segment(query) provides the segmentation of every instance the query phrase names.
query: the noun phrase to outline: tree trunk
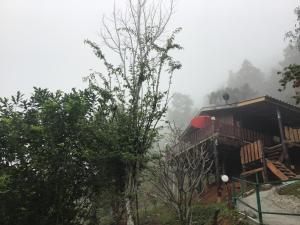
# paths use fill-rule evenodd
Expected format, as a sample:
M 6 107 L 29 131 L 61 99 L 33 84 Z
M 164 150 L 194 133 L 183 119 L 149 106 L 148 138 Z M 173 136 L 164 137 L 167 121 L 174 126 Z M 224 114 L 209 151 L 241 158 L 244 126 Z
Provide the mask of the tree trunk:
M 125 224 L 124 218 L 124 214 L 126 211 L 124 198 L 120 197 L 116 197 L 118 198 L 112 200 L 111 204 L 112 212 L 113 224 L 118 225 Z
M 126 204 L 127 220 L 127 225 L 134 225 L 134 222 L 132 214 L 133 214 L 131 207 L 131 201 L 129 197 L 126 197 Z
M 133 169 L 132 167 L 128 169 L 127 174 L 127 181 L 126 186 L 125 201 L 127 217 L 127 225 L 135 225 L 134 220 L 134 214 L 132 206 L 134 194 L 134 176 Z

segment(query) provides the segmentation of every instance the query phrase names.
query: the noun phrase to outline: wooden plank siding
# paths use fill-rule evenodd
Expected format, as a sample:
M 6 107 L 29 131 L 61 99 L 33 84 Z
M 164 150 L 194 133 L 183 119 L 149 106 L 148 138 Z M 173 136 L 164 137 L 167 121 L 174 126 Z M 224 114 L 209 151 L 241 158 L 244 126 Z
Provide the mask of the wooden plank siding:
M 254 142 L 258 140 L 261 140 L 263 144 L 265 143 L 269 143 L 272 139 L 272 137 L 259 132 L 244 128 L 242 128 L 234 126 L 230 126 L 226 124 L 218 124 L 218 130 L 217 130 L 221 136 L 222 135 L 227 136 L 239 139 L 246 142 Z
M 256 173 L 261 172 L 264 180 L 265 182 L 267 179 L 266 166 L 264 157 L 263 152 L 263 144 L 261 140 L 257 140 L 257 141 L 245 145 L 241 147 L 240 153 L 242 168 L 243 166 L 243 173 L 241 173 L 241 176 L 247 176 Z
M 285 137 L 286 141 L 293 142 L 300 142 L 300 129 L 289 127 L 285 126 L 284 129 Z
M 241 159 L 241 163 L 244 164 L 250 163 L 257 160 L 262 160 L 262 144 L 260 140 L 257 141 L 253 143 L 247 144 L 242 147 L 240 153 Z

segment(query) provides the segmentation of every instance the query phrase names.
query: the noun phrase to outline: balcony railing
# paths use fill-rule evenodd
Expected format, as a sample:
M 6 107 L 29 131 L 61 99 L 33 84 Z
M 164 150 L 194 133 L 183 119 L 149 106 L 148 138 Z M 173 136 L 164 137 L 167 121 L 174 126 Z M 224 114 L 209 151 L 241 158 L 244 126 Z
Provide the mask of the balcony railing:
M 179 152 L 187 149 L 193 146 L 198 144 L 204 140 L 210 137 L 214 134 L 219 136 L 228 137 L 243 142 L 253 142 L 257 140 L 260 140 L 267 145 L 272 141 L 272 136 L 268 135 L 249 129 L 234 126 L 218 122 L 216 122 L 214 130 L 211 125 L 207 127 L 202 129 L 198 129 L 190 133 L 185 135 L 182 140 L 182 141 L 174 145 L 172 148 L 174 152 Z
M 219 123 L 215 131 L 219 133 L 219 135 L 224 136 L 235 138 L 240 140 L 244 142 L 254 142 L 258 140 L 261 140 L 264 144 L 268 145 L 272 140 L 272 136 L 256 131 L 249 129 L 233 126 L 225 124 Z

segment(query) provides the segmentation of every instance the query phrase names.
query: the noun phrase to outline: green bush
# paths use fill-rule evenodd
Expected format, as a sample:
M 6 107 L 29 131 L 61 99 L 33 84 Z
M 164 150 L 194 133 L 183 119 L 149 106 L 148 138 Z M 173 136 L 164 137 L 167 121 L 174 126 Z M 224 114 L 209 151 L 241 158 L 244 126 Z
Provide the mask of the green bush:
M 228 208 L 226 204 L 222 203 L 223 204 L 210 204 L 196 203 L 193 208 L 193 225 L 212 225 L 215 212 L 219 210 L 218 218 L 218 222 L 223 225 L 222 221 L 227 221 L 226 225 L 227 224 L 238 225 L 248 225 L 245 218 L 244 218 L 234 210 Z M 164 205 L 160 204 L 145 211 L 141 211 L 141 225 L 180 225 L 178 218 L 173 210 Z
M 281 189 L 280 189 L 278 193 L 281 195 L 292 195 L 296 197 L 300 198 L 300 181 L 296 181 L 298 182 L 295 182 L 286 186 Z
M 213 224 L 213 222 L 214 216 L 216 211 L 219 210 L 218 217 L 218 222 L 223 223 L 219 221 L 227 221 L 227 223 L 234 225 L 246 225 L 248 224 L 245 218 L 232 209 L 229 209 L 225 203 L 215 204 L 207 204 L 199 203 L 194 205 L 193 210 L 193 224 L 198 225 L 209 225 Z
M 195 225 L 210 225 L 213 221 L 213 217 L 216 211 L 216 210 L 220 209 L 215 205 L 209 204 L 210 205 L 199 204 L 195 204 L 193 208 L 193 221 Z
M 140 214 L 140 220 L 142 225 L 179 225 L 179 222 L 176 215 L 173 210 L 168 208 L 167 206 L 160 204 L 156 205 L 158 206 L 153 206 L 146 211 L 141 211 Z

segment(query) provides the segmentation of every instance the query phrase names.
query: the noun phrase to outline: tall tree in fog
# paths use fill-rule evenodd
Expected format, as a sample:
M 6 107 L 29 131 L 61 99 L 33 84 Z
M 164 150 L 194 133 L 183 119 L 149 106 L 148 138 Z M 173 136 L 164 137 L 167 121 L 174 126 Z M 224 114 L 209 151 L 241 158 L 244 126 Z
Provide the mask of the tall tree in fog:
M 192 118 L 195 112 L 193 100 L 189 96 L 178 92 L 173 95 L 169 109 L 168 108 L 167 118 L 170 122 L 174 122 L 179 129 L 184 129 Z
M 222 105 L 226 103 L 224 99 L 223 100 L 223 96 L 226 92 L 229 96 L 229 101 L 228 99 L 227 103 L 232 103 L 236 102 L 257 96 L 257 91 L 256 93 L 253 89 L 252 90 L 248 84 L 244 84 L 244 85 L 238 88 L 232 88 L 228 87 L 226 88 L 222 88 L 212 92 L 208 95 L 208 98 L 209 104 L 216 105 Z
M 230 72 L 229 77 L 227 82 L 227 86 L 231 88 L 241 88 L 245 85 L 248 84 L 250 88 L 258 92 L 259 94 L 262 90 L 262 82 L 265 78 L 265 76 L 261 71 L 261 70 L 253 65 L 250 61 L 246 59 L 243 62 L 240 69 L 236 72 Z
M 281 75 L 281 80 L 280 78 L 279 82 L 282 87 L 282 90 L 287 90 L 288 86 L 294 88 L 294 95 L 293 97 L 298 105 L 300 102 L 300 66 L 299 62 L 295 57 L 296 53 L 292 51 L 289 52 L 294 54 L 285 55 L 288 60 L 291 60 L 284 64 L 282 65 L 286 67 L 284 67 L 282 71 L 277 73 Z M 299 52 L 300 50 L 300 6 L 295 9 L 295 13 L 297 17 L 297 22 L 295 25 L 295 29 L 287 33 L 286 36 L 290 41 L 291 46 L 295 46 L 295 49 L 296 47 Z M 289 65 L 287 64 L 290 63 Z
M 245 59 L 242 64 L 240 69 L 236 72 L 230 71 L 229 76 L 227 82 L 227 86 L 223 88 L 219 88 L 219 89 L 210 93 L 208 97 L 209 104 L 219 105 L 221 104 L 225 104 L 223 97 L 224 92 L 225 93 L 229 94 L 230 97 L 227 103 L 231 103 L 255 97 L 261 93 L 263 89 L 262 86 L 265 76 L 262 72 L 249 61 Z
M 158 136 L 158 126 L 159 122 L 166 113 L 169 94 L 169 86 L 162 91 L 161 84 L 162 75 L 167 77 L 170 86 L 172 77 L 174 71 L 181 68 L 181 64 L 173 59 L 169 51 L 181 49 L 179 44 L 174 43 L 176 33 L 180 31 L 180 28 L 171 33 L 167 33 L 166 27 L 173 13 L 173 0 L 169 0 L 170 5 L 162 5 L 168 3 L 159 1 L 135 0 L 128 0 L 126 9 L 122 12 L 115 8 L 111 18 L 104 18 L 102 26 L 102 38 L 105 48 L 116 54 L 119 59 L 119 64 L 115 65 L 110 64 L 104 56 L 102 46 L 90 41 L 86 41 L 93 49 L 96 55 L 104 64 L 106 68 L 106 73 L 92 73 L 89 82 L 103 86 L 113 95 L 118 103 L 118 108 L 125 113 L 123 126 L 126 131 L 120 134 L 120 139 L 123 138 L 123 142 L 119 147 L 120 153 L 126 165 L 125 170 L 126 177 L 124 198 L 126 202 L 127 220 L 127 224 L 139 224 L 138 201 L 138 189 L 140 181 L 139 177 L 140 171 L 144 167 L 149 150 Z
M 283 60 L 279 62 L 279 65 L 284 68 L 284 67 L 288 66 L 292 64 L 300 64 L 300 52 L 296 46 L 289 44 L 283 51 L 284 58 Z
M 270 76 L 268 76 L 264 84 L 265 86 L 265 93 L 269 95 L 287 102 L 291 104 L 295 103 L 293 96 L 295 92 L 292 86 L 293 85 L 287 84 L 284 91 L 280 92 L 279 89 L 282 88 L 280 84 L 280 79 L 281 81 L 282 76 L 278 76 L 277 72 L 292 64 L 300 64 L 300 51 L 298 51 L 297 47 L 294 46 L 290 44 L 283 51 L 283 56 L 284 56 L 283 60 L 279 62 L 277 67 L 273 69 L 272 70 Z

